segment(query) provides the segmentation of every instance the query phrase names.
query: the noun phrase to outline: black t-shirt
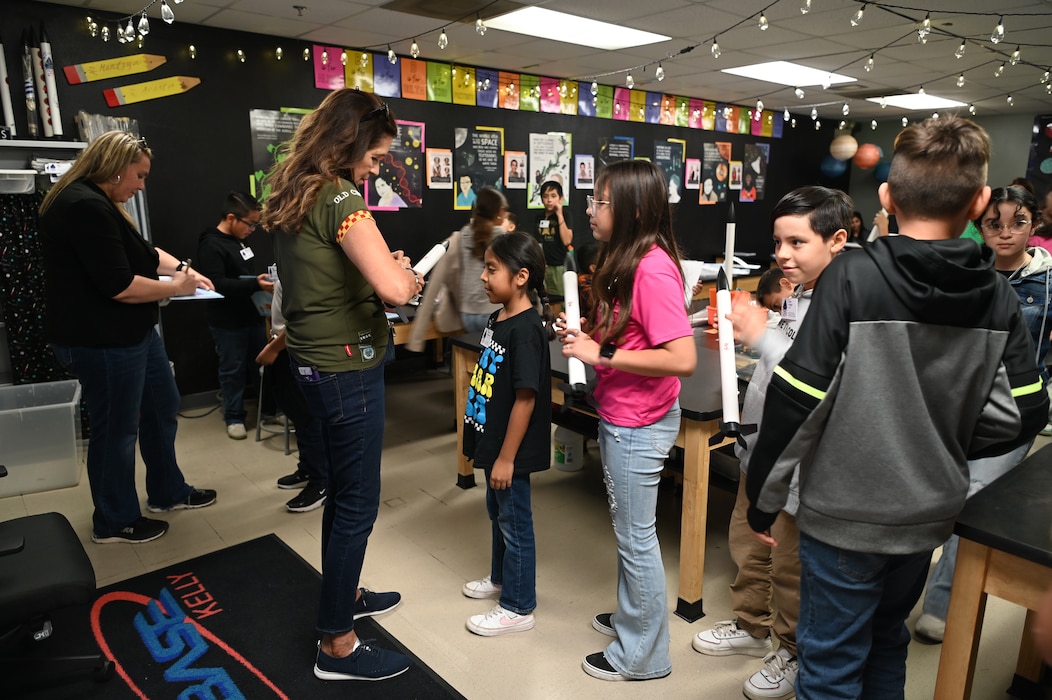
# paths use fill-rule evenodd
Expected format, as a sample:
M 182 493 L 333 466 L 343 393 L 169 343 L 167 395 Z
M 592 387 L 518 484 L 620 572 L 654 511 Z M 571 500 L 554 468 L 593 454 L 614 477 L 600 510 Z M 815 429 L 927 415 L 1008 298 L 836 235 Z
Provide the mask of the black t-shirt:
M 240 241 L 233 235 L 227 235 L 215 228 L 203 231 L 199 238 L 197 256 L 194 260 L 194 267 L 213 282 L 217 292 L 223 295 L 224 299 L 205 302 L 208 325 L 223 328 L 245 328 L 263 324 L 264 320 L 258 311 L 251 295 L 261 290 L 255 276 L 255 257 L 246 260 L 241 251 L 252 250 L 247 243 Z
M 547 266 L 564 266 L 567 246 L 563 244 L 559 232 L 558 215 L 544 210 L 537 217 L 533 235 L 541 244 Z M 561 212 L 567 229 L 573 229 L 572 216 L 568 208 L 564 207 Z
M 527 430 L 515 458 L 515 474 L 541 471 L 549 468 L 551 435 L 550 366 L 549 347 L 545 331 L 538 314 L 530 309 L 500 322 L 496 321 L 499 311 L 493 313 L 483 334 L 483 348 L 472 375 L 464 419 L 464 455 L 473 460 L 476 468 L 492 467 L 502 447 L 517 389 L 527 388 L 536 391 L 536 401 Z

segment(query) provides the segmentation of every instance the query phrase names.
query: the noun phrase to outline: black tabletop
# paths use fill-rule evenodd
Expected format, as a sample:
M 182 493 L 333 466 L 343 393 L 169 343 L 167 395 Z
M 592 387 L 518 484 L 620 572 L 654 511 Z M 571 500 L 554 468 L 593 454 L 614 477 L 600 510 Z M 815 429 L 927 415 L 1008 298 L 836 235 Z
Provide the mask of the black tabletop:
M 960 536 L 1042 565 L 1052 567 L 1052 445 L 1047 445 L 1031 455 L 1011 471 L 985 488 L 968 501 L 953 530 Z
M 691 377 L 681 378 L 680 406 L 684 417 L 699 421 L 715 420 L 722 416 L 722 401 L 718 344 L 715 334 L 706 333 L 703 328 L 698 328 L 693 332 L 698 353 L 697 367 Z M 551 360 L 553 377 L 564 380 L 568 378 L 568 367 L 566 358 L 562 356 L 560 343 L 556 340 L 551 342 Z M 454 345 L 475 350 L 479 348 L 480 333 L 469 333 L 450 338 Z M 589 377 L 593 376 L 591 367 L 587 367 Z

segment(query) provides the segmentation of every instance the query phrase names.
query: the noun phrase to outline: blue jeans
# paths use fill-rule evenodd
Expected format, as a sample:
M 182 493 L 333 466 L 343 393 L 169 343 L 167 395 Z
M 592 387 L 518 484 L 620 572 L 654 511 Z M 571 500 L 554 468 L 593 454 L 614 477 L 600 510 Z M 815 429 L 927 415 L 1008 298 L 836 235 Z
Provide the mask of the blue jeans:
M 221 391 L 225 422 L 229 424 L 245 422 L 244 396 L 247 382 L 256 372 L 255 358 L 266 343 L 265 336 L 265 326 L 261 322 L 250 327 L 238 328 L 225 328 L 208 326 L 213 337 L 218 357 L 218 375 Z
M 904 698 L 907 649 L 911 636 L 904 622 L 920 596 L 931 557 L 931 550 L 905 555 L 890 555 L 856 552 L 831 546 L 800 532 L 799 552 L 802 568 L 801 585 L 801 611 L 797 634 L 797 644 L 800 667 L 795 689 L 798 699 L 891 700 Z
M 660 473 L 679 432 L 681 411 L 677 400 L 663 418 L 651 425 L 640 427 L 620 427 L 600 420 L 598 436 L 611 515 L 618 549 L 618 583 L 617 608 L 610 621 L 618 638 L 605 649 L 606 660 L 621 674 L 637 680 L 666 676 L 671 669 L 669 624 L 665 574 L 656 529 L 656 510 Z
M 933 568 L 923 603 L 923 612 L 945 621 L 947 616 L 955 567 L 958 541 L 958 536 L 952 534 L 945 544 L 939 560 Z M 1026 455 L 1034 441 L 1032 441 L 1004 455 L 969 461 L 970 483 L 968 494 L 968 499 L 1018 465 Z
M 531 504 L 531 486 L 529 474 L 514 475 L 510 488 L 497 490 L 488 486 L 492 469 L 487 467 L 484 471 L 487 483 L 486 500 L 487 509 L 492 525 L 491 582 L 503 586 L 499 603 L 505 609 L 521 615 L 532 613 L 536 606 L 536 551 Z
M 58 361 L 80 381 L 84 400 L 90 416 L 90 434 L 87 457 L 87 472 L 94 506 L 93 521 L 94 534 L 101 539 L 115 535 L 142 516 L 135 484 L 135 446 L 137 438 L 145 465 L 148 502 L 154 506 L 167 507 L 186 500 L 192 489 L 185 481 L 176 459 L 175 441 L 180 398 L 162 341 L 152 328 L 139 344 L 125 347 L 52 346 Z
M 303 376 L 297 369 L 306 366 L 290 355 L 292 367 L 308 407 L 320 425 L 321 443 L 328 458 L 328 491 L 323 513 L 322 546 L 322 587 L 317 626 L 319 632 L 337 635 L 353 630 L 355 602 L 368 539 L 377 515 L 380 495 L 380 468 L 385 416 L 384 367 L 382 363 L 368 370 L 331 373 L 318 372 L 315 376 Z

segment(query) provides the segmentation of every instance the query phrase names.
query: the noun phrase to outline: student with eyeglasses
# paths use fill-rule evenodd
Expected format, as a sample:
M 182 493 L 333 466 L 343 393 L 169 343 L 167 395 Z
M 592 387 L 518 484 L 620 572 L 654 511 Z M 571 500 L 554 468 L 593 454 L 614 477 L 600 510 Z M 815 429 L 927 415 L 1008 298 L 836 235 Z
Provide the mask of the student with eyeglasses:
M 1028 241 L 1039 220 L 1038 202 L 1031 192 L 1020 186 L 993 189 L 988 207 L 975 222 L 982 234 L 985 244 L 995 252 L 995 269 L 1007 279 L 1019 298 L 1023 320 L 1032 338 L 1037 366 L 1046 385 L 1050 379 L 1044 359 L 1050 348 L 1050 334 L 1052 330 L 1052 314 L 1050 310 L 1050 294 L 1052 290 L 1052 254 L 1042 247 L 1029 245 Z M 918 618 L 915 629 L 917 635 L 929 641 L 942 642 L 955 567 L 958 538 L 953 534 L 943 547 L 943 552 L 932 573 L 924 599 L 922 615 Z M 1004 455 L 969 461 L 969 497 L 1013 468 L 1025 457 L 1031 445 L 1031 441 Z M 1052 425 L 1046 425 L 1041 434 L 1052 434 Z
M 215 283 L 216 290 L 225 298 L 206 302 L 206 316 L 218 357 L 218 372 L 227 434 L 231 439 L 242 440 L 246 438 L 244 398 L 247 388 L 256 385 L 258 375 L 255 358 L 267 343 L 265 317 L 260 314 L 252 296 L 258 292 L 272 294 L 274 285 L 266 273 L 257 274 L 256 270 L 266 264 L 259 260 L 246 240 L 259 227 L 261 206 L 250 194 L 233 191 L 227 195 L 219 223 L 199 235 L 196 266 Z M 263 414 L 273 414 L 276 409 L 268 391 L 262 408 Z

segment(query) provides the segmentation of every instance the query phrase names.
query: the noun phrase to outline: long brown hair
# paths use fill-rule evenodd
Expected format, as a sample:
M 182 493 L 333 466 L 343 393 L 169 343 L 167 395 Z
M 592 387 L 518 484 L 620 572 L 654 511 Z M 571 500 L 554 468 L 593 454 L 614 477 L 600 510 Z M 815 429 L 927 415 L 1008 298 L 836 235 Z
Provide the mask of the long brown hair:
M 473 234 L 472 255 L 479 260 L 484 260 L 485 251 L 491 240 L 496 221 L 500 215 L 500 211 L 507 208 L 507 200 L 501 192 L 492 186 L 485 186 L 479 190 L 470 224 Z
M 271 189 L 262 218 L 262 225 L 269 230 L 298 234 L 303 222 L 314 205 L 322 187 L 346 174 L 353 164 L 360 162 L 368 151 L 377 146 L 384 138 L 397 136 L 395 117 L 384 102 L 372 94 L 349 88 L 334 91 L 327 96 L 317 109 L 303 118 L 292 140 L 278 152 L 278 160 L 267 176 Z
M 609 241 L 601 243 L 592 284 L 592 292 L 597 318 L 597 341 L 614 341 L 629 324 L 633 301 L 633 283 L 640 259 L 656 244 L 678 264 L 680 257 L 672 229 L 667 187 L 663 171 L 651 162 L 639 160 L 627 160 L 609 164 L 598 171 L 595 186 L 596 195 L 603 196 L 604 191 L 613 215 L 613 227 Z M 620 305 L 615 321 L 614 315 L 615 303 Z

